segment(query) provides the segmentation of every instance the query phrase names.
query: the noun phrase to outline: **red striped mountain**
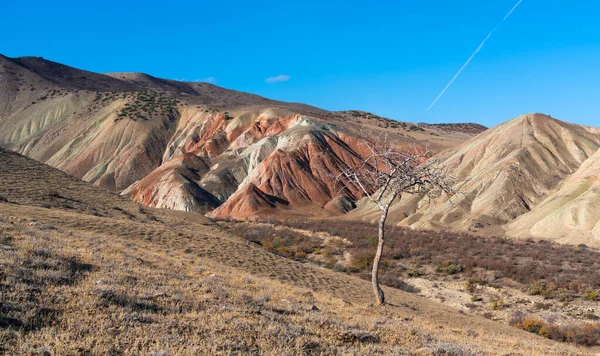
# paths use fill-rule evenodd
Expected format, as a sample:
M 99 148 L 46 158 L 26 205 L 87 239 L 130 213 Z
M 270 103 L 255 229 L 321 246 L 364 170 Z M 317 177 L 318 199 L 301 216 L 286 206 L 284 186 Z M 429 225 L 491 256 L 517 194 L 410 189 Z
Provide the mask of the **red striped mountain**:
M 393 138 L 406 143 L 430 141 L 440 150 L 458 145 L 485 128 L 473 124 L 457 125 L 418 125 L 393 121 L 360 111 L 332 112 L 301 104 L 280 102 L 203 83 L 191 83 L 162 79 L 139 73 L 98 74 L 77 69 L 36 57 L 10 58 L 0 56 L 0 146 L 19 152 L 97 185 L 122 193 L 143 204 L 155 207 L 204 212 L 215 209 L 210 216 L 240 218 L 279 213 L 332 214 L 349 211 L 361 193 L 350 186 L 346 198 L 339 195 L 332 176 L 362 153 L 356 134 L 363 130 L 386 130 Z

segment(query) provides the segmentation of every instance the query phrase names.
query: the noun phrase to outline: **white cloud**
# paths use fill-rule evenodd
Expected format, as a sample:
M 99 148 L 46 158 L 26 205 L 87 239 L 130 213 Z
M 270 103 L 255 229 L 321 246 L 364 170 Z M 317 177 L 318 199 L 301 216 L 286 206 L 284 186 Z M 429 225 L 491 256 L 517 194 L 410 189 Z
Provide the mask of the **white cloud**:
M 265 82 L 270 84 L 280 82 L 284 82 L 289 80 L 291 76 L 287 75 L 281 74 L 276 76 L 267 78 L 265 81 Z
M 215 77 L 211 76 L 212 77 L 208 77 L 200 81 L 204 82 L 214 84 L 218 81 L 217 80 Z

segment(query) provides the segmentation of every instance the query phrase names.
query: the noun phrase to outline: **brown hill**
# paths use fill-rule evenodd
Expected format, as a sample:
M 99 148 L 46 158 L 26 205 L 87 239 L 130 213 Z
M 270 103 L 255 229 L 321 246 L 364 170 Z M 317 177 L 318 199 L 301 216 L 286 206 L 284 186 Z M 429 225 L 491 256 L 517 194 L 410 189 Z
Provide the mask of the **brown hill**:
M 59 170 L 32 160 L 14 152 L 0 148 L 0 202 L 9 203 L 13 206 L 22 205 L 57 210 L 72 211 L 102 217 L 133 219 L 137 221 L 146 221 L 150 218 L 144 214 L 137 204 L 116 194 L 110 193 L 101 188 L 82 181 Z
M 398 122 L 359 111 L 331 112 L 301 104 L 280 102 L 203 83 L 187 83 L 157 78 L 141 73 L 113 73 L 105 75 L 87 72 L 38 58 L 0 58 L 0 145 L 51 165 L 88 182 L 127 195 L 148 206 L 203 212 L 223 204 L 212 216 L 241 218 L 256 215 L 260 210 L 278 214 L 280 209 L 272 209 L 263 197 L 268 196 L 299 212 L 318 214 L 347 210 L 354 203 L 340 204 L 341 200 L 361 198 L 359 192 L 350 186 L 350 197 L 339 197 L 331 177 L 361 153 L 356 138 L 360 130 L 386 130 L 394 138 L 407 143 L 431 141 L 438 150 L 453 147 L 474 135 L 473 130 L 418 125 Z M 228 199 L 239 190 L 236 201 L 249 210 L 236 209 Z M 257 189 L 245 189 L 251 182 Z

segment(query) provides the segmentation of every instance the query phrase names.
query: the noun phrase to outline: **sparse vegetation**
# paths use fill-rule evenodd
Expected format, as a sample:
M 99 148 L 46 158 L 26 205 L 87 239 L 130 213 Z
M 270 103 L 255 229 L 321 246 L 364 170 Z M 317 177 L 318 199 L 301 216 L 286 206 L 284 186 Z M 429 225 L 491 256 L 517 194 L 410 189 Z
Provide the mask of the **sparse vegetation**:
M 492 300 L 492 304 L 491 306 L 492 310 L 498 310 L 503 308 L 504 306 L 504 301 L 502 297 L 497 297 Z
M 175 108 L 178 101 L 173 96 L 160 92 L 143 90 L 145 91 L 142 91 L 130 93 L 126 93 L 123 99 L 130 99 L 120 110 L 117 114 L 116 122 L 124 118 L 128 118 L 135 121 L 139 119 L 145 121 L 155 116 L 162 117 L 173 117 Z M 103 97 L 97 95 L 96 99 L 101 99 L 102 102 L 116 99 L 116 96 L 107 95 Z
M 436 272 L 441 272 L 445 273 L 449 275 L 453 275 L 461 272 L 465 269 L 464 268 L 459 262 L 455 261 L 451 261 L 447 260 L 448 261 L 443 261 L 441 265 L 436 268 Z
M 9 250 L 0 252 L 2 295 L 2 308 L 0 312 L 0 343 L 3 351 L 12 354 L 35 353 L 65 354 L 176 353 L 193 353 L 208 351 L 212 353 L 295 353 L 307 348 L 324 353 L 347 352 L 368 344 L 374 345 L 372 351 L 394 349 L 384 331 L 374 335 L 369 331 L 356 329 L 356 324 L 348 325 L 328 311 L 311 311 L 315 302 L 326 310 L 331 302 L 317 298 L 310 293 L 286 294 L 283 289 L 243 275 L 233 280 L 230 273 L 215 275 L 210 266 L 182 268 L 163 256 L 155 256 L 131 243 L 124 245 L 109 238 L 76 234 L 68 239 L 73 243 L 67 249 L 62 242 L 68 234 L 58 228 L 49 233 L 34 227 L 2 224 L 2 246 L 11 245 Z M 81 262 L 77 250 L 92 247 L 97 253 L 88 263 Z M 256 332 L 266 325 L 279 336 L 276 342 L 272 342 L 268 332 Z M 65 341 L 53 343 L 57 330 Z
M 413 277 L 417 275 L 438 274 L 460 277 L 473 285 L 503 286 L 507 279 L 514 281 L 526 294 L 542 296 L 547 299 L 566 301 L 578 298 L 590 300 L 599 296 L 593 292 L 600 288 L 600 253 L 585 246 L 574 246 L 557 244 L 546 241 L 519 240 L 496 237 L 485 237 L 446 231 L 420 231 L 390 225 L 385 228 L 388 235 L 386 243 L 387 247 L 382 260 L 382 278 L 393 279 L 401 279 Z M 308 219 L 296 219 L 280 222 L 269 220 L 270 225 L 263 224 L 260 228 L 261 234 L 267 242 L 276 228 L 278 233 L 284 233 L 287 227 L 311 232 L 302 239 L 313 239 L 312 235 L 323 232 L 348 242 L 347 244 L 319 246 L 318 241 L 313 240 L 312 248 L 327 251 L 327 254 L 343 259 L 344 253 L 348 253 L 353 258 L 373 251 L 372 243 L 367 237 L 372 236 L 377 227 L 371 224 L 361 222 Z M 259 228 L 241 223 L 231 223 L 227 225 L 234 233 L 246 238 L 250 235 L 258 234 L 254 230 Z M 361 269 L 349 269 L 365 278 L 369 278 L 366 266 Z
M 475 293 L 476 285 L 485 285 L 502 288 L 509 278 L 520 285 L 524 292 L 562 301 L 577 299 L 596 301 L 599 293 L 586 286 L 599 284 L 597 264 L 600 253 L 583 246 L 560 245 L 542 241 L 523 241 L 481 237 L 459 233 L 412 230 L 393 226 L 387 226 L 389 248 L 382 261 L 382 284 L 408 291 L 406 284 L 400 283 L 403 279 L 432 274 L 438 274 L 466 280 L 466 290 Z M 268 244 L 269 236 L 275 236 L 274 229 L 283 232 L 294 229 L 296 235 L 301 231 L 305 231 L 305 241 L 323 233 L 337 237 L 342 243 L 336 245 L 319 243 L 313 240 L 313 255 L 308 254 L 303 260 L 321 264 L 336 271 L 357 274 L 365 279 L 370 279 L 369 269 L 372 258 L 372 240 L 364 237 L 377 228 L 373 225 L 361 222 L 299 219 L 282 222 L 270 220 L 268 224 L 230 222 L 225 225 L 234 233 L 245 237 L 259 226 L 264 244 Z M 509 322 L 512 326 L 558 341 L 575 343 L 580 345 L 593 346 L 599 343 L 600 327 L 598 323 L 574 322 L 562 325 L 517 313 Z M 502 295 L 488 299 L 487 310 L 496 312 L 508 308 Z M 324 255 L 335 257 L 335 263 L 326 263 L 324 259 L 314 257 Z M 475 303 L 484 301 L 481 296 L 472 293 L 470 302 Z M 535 309 L 547 310 L 549 305 L 536 302 Z M 553 265 L 574 266 L 570 268 L 562 267 L 561 271 L 549 267 Z M 346 254 L 351 255 L 347 264 L 340 264 Z M 484 316 L 490 319 L 494 316 L 485 311 Z M 597 320 L 594 314 L 588 319 Z
M 595 346 L 600 344 L 600 323 L 581 323 L 573 325 L 558 325 L 558 324 L 531 317 L 526 317 L 522 314 L 516 314 L 511 321 L 511 325 L 518 328 L 556 341 L 573 343 L 578 345 Z
M 383 117 L 367 112 L 356 110 L 350 110 L 348 111 L 340 112 L 342 115 L 356 119 L 376 122 L 377 126 L 384 128 L 402 129 L 406 131 L 424 131 L 424 129 L 418 125 L 401 121 L 394 120 L 389 118 Z
M 446 131 L 452 131 L 468 133 L 473 134 L 477 134 L 482 132 L 488 129 L 484 126 L 479 124 L 473 123 L 442 123 L 438 124 L 427 124 L 427 126 L 439 129 Z

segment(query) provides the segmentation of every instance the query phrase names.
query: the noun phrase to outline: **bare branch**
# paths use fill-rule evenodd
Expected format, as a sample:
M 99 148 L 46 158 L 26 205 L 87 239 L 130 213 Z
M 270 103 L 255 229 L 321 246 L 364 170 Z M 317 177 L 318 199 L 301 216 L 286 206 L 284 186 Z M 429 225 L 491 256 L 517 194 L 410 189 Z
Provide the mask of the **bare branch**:
M 390 141 L 387 133 L 381 133 L 377 135 L 364 136 L 363 141 L 367 154 L 359 159 L 357 164 L 349 166 L 336 177 L 336 183 L 342 183 L 341 193 L 350 183 L 359 187 L 366 197 L 380 208 L 381 212 L 379 227 L 379 242 L 373 264 L 372 283 L 378 304 L 384 304 L 384 294 L 379 286 L 378 277 L 378 271 L 384 245 L 385 231 L 385 225 L 390 207 L 398 197 L 402 198 L 404 194 L 417 194 L 426 197 L 430 200 L 444 194 L 452 197 L 455 193 L 454 186 L 458 180 L 448 173 L 447 167 L 442 167 L 438 159 L 431 157 L 435 155 L 429 143 L 422 145 L 413 144 L 409 146 L 402 146 Z

